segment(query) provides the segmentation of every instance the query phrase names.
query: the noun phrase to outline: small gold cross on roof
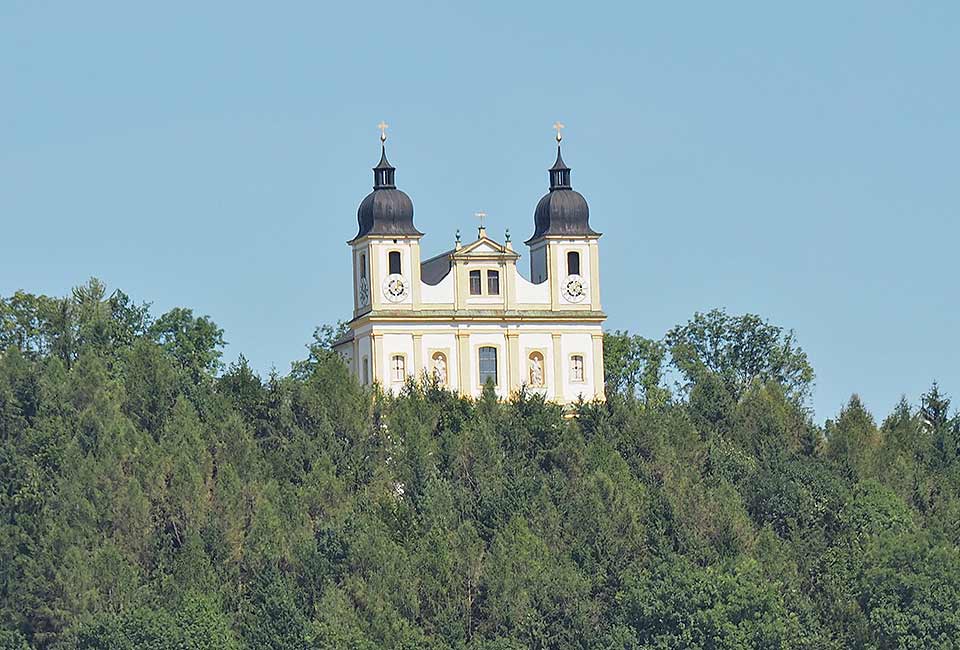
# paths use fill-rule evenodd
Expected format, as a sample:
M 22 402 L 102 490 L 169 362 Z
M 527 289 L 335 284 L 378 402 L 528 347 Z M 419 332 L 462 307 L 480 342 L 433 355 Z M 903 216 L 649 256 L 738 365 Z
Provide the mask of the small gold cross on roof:
M 377 127 L 381 132 L 380 138 L 382 143 L 387 139 L 386 131 L 389 126 L 385 121 L 381 121 L 377 126 Z
M 473 215 L 480 220 L 480 228 L 483 229 L 485 228 L 484 221 L 487 216 L 487 213 L 483 211 L 478 211 Z
M 562 135 L 561 130 L 565 128 L 564 124 L 558 121 L 554 123 L 553 128 L 557 131 L 556 138 L 557 142 L 560 143 L 562 139 Z

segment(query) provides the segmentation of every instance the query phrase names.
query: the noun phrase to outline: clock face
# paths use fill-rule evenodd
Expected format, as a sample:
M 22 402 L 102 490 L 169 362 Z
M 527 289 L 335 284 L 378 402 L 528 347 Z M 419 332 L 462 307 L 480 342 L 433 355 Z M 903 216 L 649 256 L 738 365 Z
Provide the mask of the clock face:
M 359 301 L 361 305 L 366 305 L 369 301 L 369 285 L 368 281 L 366 277 L 360 278 L 358 289 Z
M 403 277 L 398 274 L 391 274 L 383 281 L 383 289 L 385 297 L 389 302 L 399 302 L 403 300 L 407 294 L 407 285 Z
M 580 275 L 570 275 L 565 280 L 562 287 L 563 295 L 568 301 L 577 303 L 582 301 L 586 296 L 587 289 L 585 280 Z

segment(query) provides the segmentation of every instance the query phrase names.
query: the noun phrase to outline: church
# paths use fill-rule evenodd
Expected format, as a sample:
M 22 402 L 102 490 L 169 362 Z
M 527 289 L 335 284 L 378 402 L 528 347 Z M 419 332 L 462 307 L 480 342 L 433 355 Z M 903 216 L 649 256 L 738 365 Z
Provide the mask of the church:
M 385 125 L 381 123 L 381 159 L 373 170 L 373 190 L 358 207 L 358 233 L 347 243 L 351 247 L 354 309 L 348 332 L 333 346 L 364 385 L 378 383 L 383 389 L 398 393 L 409 378 L 433 378 L 444 387 L 464 396 L 479 397 L 487 383 L 504 399 L 523 389 L 558 404 L 604 398 L 603 342 L 598 243 L 601 235 L 589 226 L 589 208 L 583 196 L 571 187 L 571 170 L 561 158 L 561 124 L 557 123 L 557 158 L 549 172 L 549 188 L 534 209 L 532 234 L 526 243 L 530 277 L 519 272 L 520 256 L 507 235 L 502 243 L 490 238 L 481 222 L 475 241 L 461 243 L 459 230 L 453 248 L 424 260 L 420 259 L 423 234 L 415 227 L 413 203 L 408 195 L 396 187 L 394 167 L 387 161 Z

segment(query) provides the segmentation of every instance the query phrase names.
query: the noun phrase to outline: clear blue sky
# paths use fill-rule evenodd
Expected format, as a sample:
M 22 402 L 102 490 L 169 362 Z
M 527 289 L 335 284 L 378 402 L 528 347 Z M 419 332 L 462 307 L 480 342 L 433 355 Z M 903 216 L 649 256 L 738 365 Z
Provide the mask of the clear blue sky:
M 348 241 L 356 232 L 356 207 L 371 186 L 379 120 L 391 123 L 390 156 L 401 188 L 411 195 L 426 255 L 450 245 L 457 227 L 472 233 L 474 210 L 485 209 L 491 234 L 525 240 L 553 158 L 551 123 L 566 122 L 565 156 L 602 238 L 603 300 L 610 326 L 656 338 L 697 311 L 723 306 L 732 313 L 755 312 L 795 331 L 818 373 L 813 403 L 819 420 L 833 416 L 855 391 L 881 419 L 904 393 L 914 402 L 934 378 L 960 402 L 960 319 L 958 245 L 960 238 L 960 2 L 684 3 L 509 2 L 450 3 L 53 2 L 6 0 L 0 4 L 0 295 L 22 289 L 61 296 L 93 275 L 154 306 L 155 313 L 183 305 L 209 315 L 226 330 L 228 362 L 242 352 L 263 372 L 303 357 L 315 325 L 346 317 L 351 307 Z

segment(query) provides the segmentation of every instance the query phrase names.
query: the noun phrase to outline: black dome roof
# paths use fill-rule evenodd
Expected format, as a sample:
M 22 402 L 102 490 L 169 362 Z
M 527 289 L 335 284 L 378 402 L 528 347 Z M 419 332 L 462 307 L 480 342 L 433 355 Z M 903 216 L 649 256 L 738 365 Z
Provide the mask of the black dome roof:
M 534 216 L 535 231 L 527 243 L 548 235 L 569 236 L 583 236 L 587 235 L 600 236 L 589 226 L 589 207 L 584 197 L 578 192 L 572 189 L 570 182 L 570 168 L 562 161 L 559 145 L 557 159 L 550 171 L 550 191 L 538 201 Z
M 399 236 L 419 236 L 423 234 L 416 229 L 413 223 L 413 203 L 407 194 L 396 188 L 394 179 L 395 169 L 386 159 L 385 148 L 382 148 L 382 155 L 379 163 L 374 169 L 374 190 L 364 198 L 358 209 L 358 220 L 359 230 L 355 239 L 368 235 Z

